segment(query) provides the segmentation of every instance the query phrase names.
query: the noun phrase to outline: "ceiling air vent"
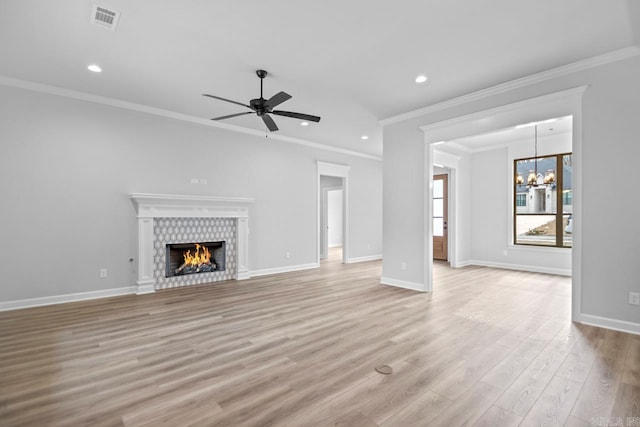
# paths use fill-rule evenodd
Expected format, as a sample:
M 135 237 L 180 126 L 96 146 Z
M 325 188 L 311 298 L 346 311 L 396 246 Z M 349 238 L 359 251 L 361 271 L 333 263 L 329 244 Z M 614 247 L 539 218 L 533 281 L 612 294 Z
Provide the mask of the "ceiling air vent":
M 94 5 L 92 10 L 91 21 L 94 24 L 99 25 L 103 27 L 111 30 L 115 30 L 120 17 L 120 13 L 106 8 L 98 5 Z

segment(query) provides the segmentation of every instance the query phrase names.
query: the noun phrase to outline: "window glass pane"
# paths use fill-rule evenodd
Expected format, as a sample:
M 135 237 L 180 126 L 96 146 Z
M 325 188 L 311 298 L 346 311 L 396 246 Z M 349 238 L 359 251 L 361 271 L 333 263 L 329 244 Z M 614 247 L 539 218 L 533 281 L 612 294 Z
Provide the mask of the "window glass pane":
M 518 214 L 516 217 L 516 244 L 524 244 L 543 245 L 556 246 L 556 215 L 536 215 Z
M 519 160 L 515 162 L 516 176 L 522 177 L 523 184 L 515 184 L 516 194 L 526 194 L 526 209 L 518 209 L 516 213 L 556 213 L 557 209 L 556 188 L 557 173 L 556 156 L 540 157 L 536 159 L 532 158 Z M 524 208 L 523 205 L 516 204 L 516 206 Z
M 444 229 L 443 224 L 443 218 L 433 218 L 433 235 L 436 236 L 443 236 Z
M 433 217 L 442 217 L 444 216 L 443 205 L 443 199 L 434 199 L 433 202 Z
M 441 179 L 437 179 L 439 180 L 434 180 L 433 185 L 434 183 L 433 192 L 433 197 L 436 198 L 440 198 L 444 197 L 443 194 L 443 180 Z

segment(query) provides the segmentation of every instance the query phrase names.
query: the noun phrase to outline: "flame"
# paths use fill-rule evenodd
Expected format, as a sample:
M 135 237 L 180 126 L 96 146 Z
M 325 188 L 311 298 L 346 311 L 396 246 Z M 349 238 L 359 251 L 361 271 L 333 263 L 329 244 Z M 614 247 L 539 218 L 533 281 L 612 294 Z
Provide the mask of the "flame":
M 199 244 L 195 244 L 196 250 L 192 256 L 190 249 L 183 255 L 185 264 L 187 265 L 196 266 L 196 267 L 203 264 L 209 264 L 210 262 L 211 255 L 207 247 L 203 246 Z

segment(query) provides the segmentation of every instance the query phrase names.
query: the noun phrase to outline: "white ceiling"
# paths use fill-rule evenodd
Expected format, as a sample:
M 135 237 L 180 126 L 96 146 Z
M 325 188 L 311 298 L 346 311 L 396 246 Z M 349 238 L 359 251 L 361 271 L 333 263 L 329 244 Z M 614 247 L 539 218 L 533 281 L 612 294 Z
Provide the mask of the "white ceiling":
M 89 23 L 93 1 L 43 0 L 0 0 L 0 75 L 127 101 L 203 118 L 208 118 L 245 111 L 241 107 L 200 96 L 204 92 L 243 102 L 259 95 L 259 82 L 254 70 L 261 68 L 270 72 L 265 82 L 265 98 L 283 90 L 294 97 L 278 108 L 322 116 L 321 122 L 302 128 L 296 119 L 274 117 L 282 135 L 380 156 L 382 152 L 382 132 L 379 120 L 520 77 L 633 45 L 638 42 L 638 8 L 633 0 L 549 0 L 527 1 L 486 0 L 481 2 L 462 0 L 337 1 L 281 0 L 274 1 L 236 0 L 102 0 L 94 2 L 122 13 L 116 32 Z M 229 119 L 228 123 L 263 131 L 262 120 L 252 115 Z M 85 70 L 89 63 L 98 63 L 104 71 L 96 75 Z M 415 84 L 414 78 L 422 72 L 430 77 L 425 85 Z
M 438 149 L 443 149 L 450 148 L 455 151 L 461 149 L 468 152 L 479 151 L 500 147 L 516 142 L 527 141 L 533 142 L 536 137 L 536 127 L 538 139 L 566 134 L 571 134 L 573 122 L 571 116 L 564 117 L 550 118 L 544 121 L 536 123 L 522 123 L 523 127 L 514 127 L 497 130 L 493 132 L 450 140 L 441 145 Z

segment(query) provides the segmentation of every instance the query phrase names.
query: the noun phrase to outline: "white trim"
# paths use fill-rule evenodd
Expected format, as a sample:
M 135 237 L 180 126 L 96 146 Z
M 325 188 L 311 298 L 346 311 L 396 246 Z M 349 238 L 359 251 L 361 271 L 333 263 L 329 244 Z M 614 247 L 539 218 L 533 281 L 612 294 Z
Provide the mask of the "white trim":
M 330 248 L 333 248 L 342 247 L 342 243 L 334 243 L 332 244 L 328 244 L 329 249 Z
M 134 193 L 129 196 L 136 205 L 136 210 L 137 218 L 153 218 L 157 217 L 174 218 L 244 218 L 248 217 L 248 205 L 256 201 L 255 199 L 247 198 L 214 197 L 208 196 L 178 195 L 139 193 Z
M 427 292 L 424 284 L 417 283 L 384 277 L 381 277 L 380 282 L 381 284 L 396 287 L 407 289 L 420 292 Z
M 155 279 L 151 281 L 138 281 L 136 282 L 137 286 L 136 294 L 141 295 L 155 292 Z
M 292 272 L 317 268 L 319 267 L 319 263 L 308 263 L 299 265 L 276 267 L 258 270 L 254 270 L 250 271 L 250 276 L 255 277 Z
M 581 313 L 578 322 L 587 325 L 599 327 L 623 332 L 640 335 L 640 323 L 636 323 L 613 319 Z
M 538 106 L 544 103 L 548 103 L 564 99 L 578 95 L 582 96 L 588 87 L 587 85 L 580 86 L 535 97 L 500 106 L 453 118 L 421 126 L 418 128 L 424 131 L 434 132 L 436 130 L 442 128 L 446 128 L 464 123 L 476 121 L 501 114 L 514 113 L 530 107 Z M 469 152 L 474 151 L 459 144 L 455 144 L 456 148 Z M 438 137 L 432 137 L 427 141 L 432 142 L 439 141 Z M 483 135 L 490 132 L 480 132 L 476 135 Z M 491 131 L 502 130 L 498 128 Z M 458 138 L 464 136 L 462 135 L 455 137 Z
M 478 260 L 470 260 L 464 262 L 464 265 L 471 265 L 480 266 L 503 269 L 542 273 L 566 276 L 572 276 L 572 272 L 571 269 L 563 269 L 540 266 L 525 265 Z
M 136 294 L 137 286 L 128 286 L 126 287 L 108 289 L 96 291 L 83 292 L 36 298 L 17 300 L 4 302 L 0 302 L 0 311 L 16 310 L 26 308 L 81 301 L 111 297 L 125 295 Z
M 640 55 L 640 47 L 636 46 L 631 46 L 625 48 L 548 70 L 487 88 L 418 109 L 384 119 L 378 122 L 383 126 L 385 126 L 461 105 L 471 102 L 545 81 L 592 68 L 626 59 Z
M 375 254 L 377 255 L 372 255 L 359 257 L 349 258 L 347 261 L 348 264 L 355 263 L 364 262 L 377 260 L 381 260 L 382 258 L 382 254 Z
M 472 266 L 474 265 L 470 260 L 466 260 L 464 261 L 458 261 L 455 266 L 450 263 L 450 266 L 453 268 L 463 268 L 468 266 Z
M 39 83 L 32 82 L 0 75 L 0 85 L 28 90 L 43 93 L 124 109 L 206 126 L 213 127 L 264 138 L 265 132 L 259 130 L 247 128 L 218 121 L 214 121 L 190 115 L 121 100 Z M 298 138 L 285 136 L 281 134 L 269 133 L 269 139 L 276 140 L 306 146 L 313 148 L 381 161 L 381 157 L 365 153 L 340 148 Z

